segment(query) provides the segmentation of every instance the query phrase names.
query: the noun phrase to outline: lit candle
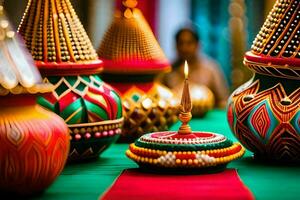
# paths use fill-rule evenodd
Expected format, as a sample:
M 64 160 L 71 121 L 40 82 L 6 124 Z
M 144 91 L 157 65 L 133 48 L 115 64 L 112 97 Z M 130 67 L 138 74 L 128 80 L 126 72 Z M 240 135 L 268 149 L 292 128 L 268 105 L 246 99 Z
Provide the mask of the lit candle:
M 188 80 L 189 69 L 188 66 L 187 61 L 185 61 L 184 69 L 184 73 L 185 77 L 183 90 L 182 95 L 181 102 L 181 106 L 183 110 L 183 112 L 191 112 L 192 108 L 192 105 L 190 95 Z
M 184 84 L 181 101 L 180 107 L 180 111 L 179 118 L 182 123 L 181 127 L 179 129 L 178 133 L 181 134 L 188 134 L 192 132 L 190 127 L 188 124 L 192 117 L 191 111 L 192 109 L 192 104 L 189 90 L 188 77 L 189 71 L 187 61 L 185 61 L 184 69 L 184 73 L 185 77 Z

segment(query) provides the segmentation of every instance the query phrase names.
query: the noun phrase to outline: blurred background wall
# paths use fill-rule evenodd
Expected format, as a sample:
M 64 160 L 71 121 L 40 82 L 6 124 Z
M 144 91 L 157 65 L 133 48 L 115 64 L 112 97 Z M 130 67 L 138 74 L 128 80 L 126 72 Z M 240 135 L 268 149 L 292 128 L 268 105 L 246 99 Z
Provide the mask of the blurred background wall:
M 249 78 L 251 74 L 242 64 L 244 52 L 249 49 L 253 40 L 275 0 L 139 0 L 138 6 L 143 12 L 159 41 L 168 58 L 172 61 L 176 56 L 174 41 L 174 35 L 179 28 L 188 25 L 193 25 L 200 34 L 202 51 L 206 54 L 218 61 L 232 89 L 235 88 Z M 122 0 L 71 0 L 76 11 L 88 33 L 95 47 L 98 47 L 103 35 L 113 16 L 114 10 L 120 7 Z M 4 6 L 10 18 L 17 28 L 27 3 L 27 0 L 4 0 Z

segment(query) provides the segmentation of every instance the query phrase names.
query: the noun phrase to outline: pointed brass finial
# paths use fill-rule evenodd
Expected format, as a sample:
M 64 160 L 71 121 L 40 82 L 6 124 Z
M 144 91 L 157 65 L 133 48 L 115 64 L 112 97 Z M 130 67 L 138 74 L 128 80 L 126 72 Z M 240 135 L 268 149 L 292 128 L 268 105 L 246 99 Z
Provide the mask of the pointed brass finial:
M 124 12 L 124 16 L 127 18 L 132 18 L 133 16 L 133 10 L 137 5 L 138 4 L 137 0 L 123 0 L 122 4 L 123 2 L 123 4 L 126 8 L 126 10 Z
M 188 79 L 188 65 L 186 60 L 185 62 L 184 70 L 185 78 L 184 85 L 181 102 L 180 106 L 180 110 L 179 119 L 182 123 L 181 127 L 179 129 L 178 133 L 181 134 L 189 134 L 192 132 L 190 127 L 189 124 L 188 124 L 192 117 L 191 111 L 192 109 L 192 105 L 189 88 Z

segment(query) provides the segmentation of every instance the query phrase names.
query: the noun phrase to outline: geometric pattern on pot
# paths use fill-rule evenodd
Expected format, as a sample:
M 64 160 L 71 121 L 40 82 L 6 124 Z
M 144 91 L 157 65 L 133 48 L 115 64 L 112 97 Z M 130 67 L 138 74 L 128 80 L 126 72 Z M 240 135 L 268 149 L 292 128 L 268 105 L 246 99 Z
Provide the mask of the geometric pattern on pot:
M 287 157 L 291 157 L 291 159 L 295 159 L 299 157 L 300 149 L 299 120 L 300 106 L 300 87 L 288 96 L 286 94 L 283 86 L 279 83 L 272 88 L 259 92 L 260 83 L 257 79 L 256 81 L 241 91 L 235 93 L 231 96 L 233 104 L 229 105 L 228 118 L 232 130 L 245 147 L 257 154 L 269 154 L 267 155 L 274 158 Z
M 121 102 L 116 92 L 115 92 L 100 79 L 97 76 L 92 75 L 88 76 L 51 77 L 45 78 L 44 81 L 49 82 L 55 85 L 55 89 L 52 93 L 39 98 L 38 103 L 60 115 L 65 121 L 68 124 L 89 123 L 100 122 L 104 120 L 112 120 L 122 118 L 122 107 Z
M 121 133 L 121 128 L 123 123 L 122 112 L 122 106 L 120 97 L 106 84 L 96 75 L 87 76 L 83 75 L 81 76 L 75 76 L 55 77 L 50 76 L 44 79 L 45 82 L 49 82 L 53 84 L 55 88 L 54 92 L 38 97 L 38 103 L 44 107 L 56 113 L 62 117 L 68 125 L 70 133 L 71 146 L 69 156 L 69 161 L 78 160 L 82 160 L 96 157 L 118 138 Z
M 154 83 L 152 87 L 146 92 L 133 85 L 133 86 L 129 89 L 122 95 L 124 110 L 124 116 L 125 120 L 122 134 L 124 137 L 124 141 L 133 141 L 143 134 L 151 132 L 167 130 L 173 123 L 177 121 L 177 105 L 174 99 L 171 91 L 167 88 L 158 83 Z
M 291 124 L 295 129 L 298 133 L 299 135 L 300 133 L 300 112 L 298 112 L 291 121 Z
M 255 73 L 254 78 L 249 82 L 234 92 L 229 102 L 228 120 L 232 127 L 233 132 L 246 147 L 251 150 L 257 155 L 265 159 L 291 161 L 300 161 L 300 137 L 299 133 L 300 89 L 299 85 L 300 75 L 300 8 L 300 4 L 299 0 L 275 0 L 273 8 L 269 14 L 254 41 L 250 51 L 245 54 L 244 64 Z
M 11 106 L 5 107 L 1 107 L 0 120 L 0 141 L 1 139 L 0 156 L 1 160 L 0 167 L 0 189 L 7 191 L 16 192 L 22 194 L 29 194 L 41 191 L 50 185 L 62 171 L 66 161 L 69 148 L 69 136 L 67 128 L 63 120 L 52 112 L 47 111 L 39 106 L 35 104 L 28 106 L 19 106 L 15 107 Z M 16 100 L 7 99 L 7 101 L 15 101 L 20 105 L 24 99 Z
M 266 64 L 261 63 L 257 62 L 254 62 L 247 60 L 247 55 L 251 53 L 246 53 L 245 59 L 244 60 L 244 64 L 251 70 L 257 73 L 275 77 L 277 77 L 289 79 L 296 79 L 296 80 L 300 79 L 300 68 L 294 67 L 296 66 L 289 65 L 289 69 L 285 66 L 276 65 L 272 64 L 272 65 L 266 63 Z
M 70 152 L 77 154 L 79 159 L 90 157 L 98 157 L 97 153 L 91 153 L 107 147 L 120 132 L 120 128 L 122 124 L 122 109 L 120 100 L 117 94 L 113 92 L 111 88 L 107 86 L 94 74 L 98 74 L 102 69 L 103 62 L 99 60 L 91 42 L 72 5 L 70 0 L 36 0 L 29 1 L 18 30 L 23 37 L 27 47 L 31 53 L 37 66 L 45 79 L 43 81 L 52 83 L 55 87 L 55 91 L 51 94 L 39 98 L 39 103 L 49 109 L 60 115 L 67 123 L 69 127 L 71 138 L 71 148 Z M 76 160 L 76 155 L 71 158 Z
M 279 124 L 278 121 L 274 115 L 272 109 L 270 108 L 269 101 L 265 100 L 253 108 L 253 109 L 249 114 L 247 122 L 247 124 L 250 129 L 255 135 L 257 137 L 263 141 L 265 145 L 266 144 L 270 138 L 271 135 L 274 131 L 275 127 Z

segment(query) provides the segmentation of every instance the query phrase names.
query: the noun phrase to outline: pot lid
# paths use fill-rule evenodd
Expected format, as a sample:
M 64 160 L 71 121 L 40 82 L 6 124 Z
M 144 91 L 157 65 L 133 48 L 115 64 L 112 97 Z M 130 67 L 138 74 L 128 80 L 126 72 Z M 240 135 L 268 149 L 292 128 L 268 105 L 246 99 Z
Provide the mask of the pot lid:
M 254 40 L 251 51 L 246 53 L 245 58 L 245 64 L 251 69 L 259 73 L 273 76 L 296 79 L 300 79 L 300 4 L 300 0 L 277 0 L 274 5 L 260 31 Z
M 136 8 L 137 2 L 136 0 L 123 0 L 123 11 L 117 11 L 113 21 L 106 33 L 98 51 L 99 56 L 105 63 L 104 71 L 108 73 L 123 74 L 154 74 L 170 70 L 170 65 L 165 55 L 157 41 L 149 25 L 140 10 Z
M 58 0 L 54 1 L 50 0 L 36 0 L 34 1 L 29 1 L 18 30 L 26 42 L 27 47 L 31 53 L 36 63 L 43 75 L 78 75 L 99 73 L 102 69 L 102 61 L 98 59 L 97 55 L 91 43 L 87 34 L 73 8 L 69 0 Z

